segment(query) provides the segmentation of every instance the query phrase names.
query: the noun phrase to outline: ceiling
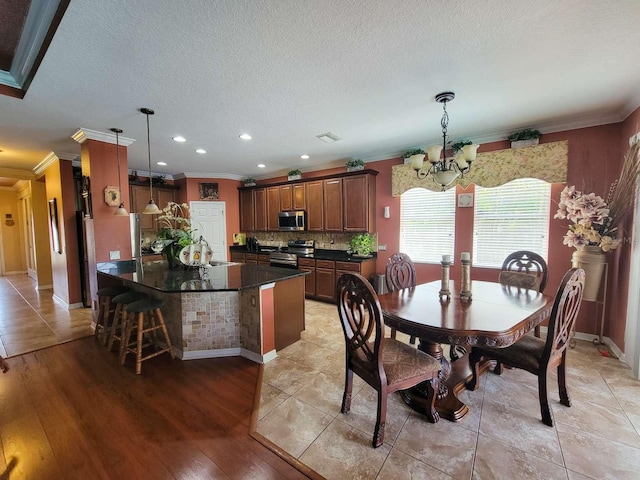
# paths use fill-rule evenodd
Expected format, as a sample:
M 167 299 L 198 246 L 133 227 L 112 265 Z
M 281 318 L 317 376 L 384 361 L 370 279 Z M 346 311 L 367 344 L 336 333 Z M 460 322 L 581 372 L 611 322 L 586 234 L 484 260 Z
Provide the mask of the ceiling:
M 80 128 L 107 133 L 112 126 L 125 130 L 121 136 L 136 140 L 129 148 L 129 169 L 148 170 L 145 116 L 138 111 L 142 106 L 156 110 L 150 121 L 152 170 L 156 174 L 232 178 L 276 176 L 296 167 L 306 171 L 342 164 L 354 157 L 368 161 L 393 157 L 409 149 L 439 142 L 442 106 L 433 99 L 438 92 L 453 90 L 457 97 L 447 106 L 451 140 L 469 139 L 480 143 L 505 137 L 510 132 L 528 126 L 547 132 L 620 121 L 640 105 L 640 62 L 636 59 L 640 43 L 640 3 L 636 0 L 483 0 L 244 0 L 193 0 L 185 3 L 172 0 L 71 0 L 23 100 L 0 94 L 0 167 L 31 170 L 52 152 L 62 159 L 78 159 L 81 146 L 70 137 Z M 329 145 L 315 137 L 329 131 L 342 139 Z M 188 141 L 179 145 L 171 138 L 182 134 Z M 245 131 L 254 137 L 249 142 L 238 139 Z M 208 150 L 204 155 L 196 154 L 196 147 Z

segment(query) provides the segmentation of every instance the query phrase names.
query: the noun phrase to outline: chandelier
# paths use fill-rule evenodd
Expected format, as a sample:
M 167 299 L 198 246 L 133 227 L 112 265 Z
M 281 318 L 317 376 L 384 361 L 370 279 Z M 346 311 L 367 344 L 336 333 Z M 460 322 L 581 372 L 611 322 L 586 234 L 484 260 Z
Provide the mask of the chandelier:
M 443 141 L 442 145 L 431 146 L 427 148 L 427 152 L 428 164 L 425 160 L 425 154 L 411 156 L 411 164 L 419 179 L 423 179 L 429 176 L 433 178 L 434 182 L 441 186 L 443 191 L 457 179 L 470 171 L 472 163 L 476 158 L 476 155 L 479 145 L 475 144 L 465 145 L 462 148 L 462 154 L 455 156 L 455 151 L 447 157 L 447 149 L 448 137 L 447 132 L 449 120 L 448 114 L 446 108 L 448 102 L 452 101 L 455 97 L 454 92 L 444 92 L 436 95 L 435 100 L 443 105 L 443 115 L 441 119 L 441 124 Z

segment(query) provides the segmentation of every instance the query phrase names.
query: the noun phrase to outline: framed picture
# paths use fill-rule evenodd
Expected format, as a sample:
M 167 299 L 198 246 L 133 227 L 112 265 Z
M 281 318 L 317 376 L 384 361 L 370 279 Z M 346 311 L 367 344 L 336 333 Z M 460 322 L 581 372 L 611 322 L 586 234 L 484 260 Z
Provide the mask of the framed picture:
M 62 253 L 57 211 L 57 206 L 56 197 L 48 201 L 50 226 L 51 230 L 52 247 L 54 251 L 61 254 Z
M 199 186 L 200 200 L 218 200 L 219 198 L 218 183 L 200 183 Z

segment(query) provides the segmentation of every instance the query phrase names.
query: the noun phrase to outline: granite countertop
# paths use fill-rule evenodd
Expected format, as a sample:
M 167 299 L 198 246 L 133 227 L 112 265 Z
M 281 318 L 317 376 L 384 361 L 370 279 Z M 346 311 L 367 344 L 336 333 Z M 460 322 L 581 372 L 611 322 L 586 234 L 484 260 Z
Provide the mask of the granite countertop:
M 98 272 L 124 280 L 132 281 L 144 286 L 168 293 L 184 293 L 222 291 L 236 291 L 306 275 L 308 272 L 292 269 L 224 262 L 212 262 L 205 267 L 198 269 L 186 269 L 170 270 L 166 261 L 154 261 L 148 262 L 131 260 L 129 261 L 107 262 L 98 264 Z
M 377 256 L 377 252 L 373 252 L 371 257 L 360 257 L 354 256 L 343 250 L 334 250 L 316 249 L 313 255 L 307 256 L 300 256 L 300 258 L 310 258 L 324 260 L 328 260 L 352 262 L 361 262 L 373 258 L 374 260 Z M 260 251 L 256 252 L 251 252 L 247 250 L 245 246 L 231 246 L 229 251 L 243 253 L 268 254 L 274 251 L 286 251 L 286 249 L 279 249 L 276 247 L 266 246 L 262 247 Z

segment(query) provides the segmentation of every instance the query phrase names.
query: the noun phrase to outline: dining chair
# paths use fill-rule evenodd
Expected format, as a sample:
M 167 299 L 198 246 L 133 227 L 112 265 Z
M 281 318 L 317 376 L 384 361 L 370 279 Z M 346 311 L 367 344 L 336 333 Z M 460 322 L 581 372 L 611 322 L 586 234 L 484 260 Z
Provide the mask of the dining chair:
M 435 401 L 438 388 L 438 374 L 441 368 L 440 362 L 428 354 L 392 338 L 385 338 L 383 314 L 376 293 L 365 278 L 355 273 L 345 273 L 339 277 L 336 288 L 338 313 L 340 318 L 345 339 L 345 386 L 341 410 L 344 415 L 350 411 L 352 396 L 353 373 L 355 373 L 378 392 L 377 415 L 372 444 L 374 448 L 383 445 L 388 395 L 399 390 L 405 390 L 424 382 L 423 387 L 427 393 L 425 412 L 428 420 L 433 423 L 438 422 L 439 416 L 435 409 Z
M 407 254 L 401 253 L 394 253 L 387 261 L 385 273 L 385 281 L 388 291 L 390 292 L 404 288 L 414 287 L 416 284 L 416 274 L 415 267 L 411 259 Z M 391 338 L 396 339 L 396 329 L 391 327 Z M 410 336 L 410 343 L 415 344 L 416 340 L 416 336 Z
M 482 346 L 473 346 L 469 359 L 472 369 L 472 378 L 467 384 L 468 389 L 477 390 L 479 383 L 480 361 L 483 357 L 493 359 L 506 365 L 528 371 L 538 377 L 539 398 L 542 420 L 547 426 L 554 426 L 551 411 L 549 407 L 547 389 L 547 373 L 550 367 L 557 367 L 557 374 L 560 402 L 570 408 L 570 400 L 566 385 L 566 350 L 571 338 L 582 299 L 585 276 L 584 270 L 577 268 L 572 268 L 565 275 L 557 292 L 549 320 L 549 329 L 546 340 L 529 335 L 525 335 L 512 345 L 504 348 L 498 348 Z
M 528 288 L 535 289 L 542 293 L 546 285 L 548 277 L 548 270 L 546 262 L 542 257 L 534 252 L 523 250 L 510 253 L 505 259 L 502 266 L 499 281 L 504 285 L 509 285 L 518 286 L 522 288 Z M 521 275 L 515 275 L 503 272 L 512 272 L 530 275 L 537 279 L 537 284 L 532 280 L 528 280 Z M 534 335 L 540 339 L 541 334 L 539 325 L 534 328 Z M 530 281 L 532 286 L 525 286 Z

